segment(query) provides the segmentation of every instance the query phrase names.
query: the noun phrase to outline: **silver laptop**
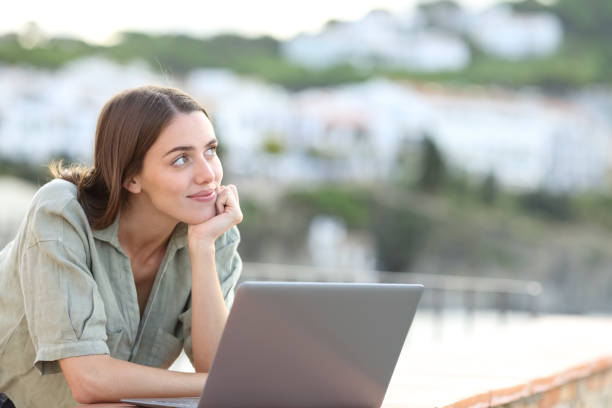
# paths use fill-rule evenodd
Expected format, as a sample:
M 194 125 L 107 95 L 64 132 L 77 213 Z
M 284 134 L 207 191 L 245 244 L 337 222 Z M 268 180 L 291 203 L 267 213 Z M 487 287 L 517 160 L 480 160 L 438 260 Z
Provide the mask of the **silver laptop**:
M 393 284 L 275 282 L 244 282 L 239 287 L 207 380 L 201 398 L 125 399 L 121 401 L 147 407 L 250 407 L 283 408 L 363 407 L 373 408 L 381 405 L 423 291 L 423 285 Z

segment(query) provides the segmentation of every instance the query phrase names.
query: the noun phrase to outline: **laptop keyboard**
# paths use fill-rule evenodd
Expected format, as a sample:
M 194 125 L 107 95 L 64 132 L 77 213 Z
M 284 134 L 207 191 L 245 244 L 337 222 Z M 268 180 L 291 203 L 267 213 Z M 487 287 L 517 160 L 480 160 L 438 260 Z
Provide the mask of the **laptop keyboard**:
M 156 401 L 151 401 L 152 403 L 163 404 L 167 407 L 187 408 L 191 408 L 197 406 L 197 404 L 194 404 L 194 401 L 184 402 L 186 401 L 176 402 L 165 400 L 158 400 L 160 401 L 154 400 Z
M 128 399 L 122 401 L 138 405 L 138 406 L 153 407 L 165 407 L 188 408 L 197 408 L 200 398 L 198 397 L 185 397 L 183 398 L 171 398 L 163 399 L 165 398 L 155 399 L 145 399 L 141 400 L 135 399 L 132 400 Z

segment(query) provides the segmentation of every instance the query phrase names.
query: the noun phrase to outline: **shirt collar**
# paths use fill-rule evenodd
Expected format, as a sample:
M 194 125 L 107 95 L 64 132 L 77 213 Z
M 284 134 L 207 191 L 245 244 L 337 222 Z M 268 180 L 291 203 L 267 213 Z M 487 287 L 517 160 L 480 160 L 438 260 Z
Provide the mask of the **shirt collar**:
M 119 242 L 118 236 L 118 232 L 120 213 L 120 209 L 112 224 L 103 229 L 93 230 L 93 236 L 97 239 L 108 242 L 121 252 L 124 253 L 124 252 Z M 186 246 L 187 244 L 187 234 L 188 228 L 187 224 L 180 222 L 173 231 L 171 235 L 168 247 L 174 246 L 177 250 Z

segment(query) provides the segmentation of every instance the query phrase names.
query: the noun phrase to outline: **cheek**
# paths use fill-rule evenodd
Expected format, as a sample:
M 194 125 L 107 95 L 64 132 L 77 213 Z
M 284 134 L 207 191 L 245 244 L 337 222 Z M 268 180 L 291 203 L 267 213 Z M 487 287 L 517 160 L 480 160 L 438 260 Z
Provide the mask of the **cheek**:
M 177 194 L 182 194 L 185 190 L 187 184 L 185 178 L 183 176 L 167 172 L 159 172 L 148 180 L 149 190 L 153 189 L 162 199 L 167 199 L 173 197 Z
M 223 177 L 223 170 L 222 165 L 219 159 L 217 158 L 216 162 L 215 171 L 216 179 L 220 185 Z

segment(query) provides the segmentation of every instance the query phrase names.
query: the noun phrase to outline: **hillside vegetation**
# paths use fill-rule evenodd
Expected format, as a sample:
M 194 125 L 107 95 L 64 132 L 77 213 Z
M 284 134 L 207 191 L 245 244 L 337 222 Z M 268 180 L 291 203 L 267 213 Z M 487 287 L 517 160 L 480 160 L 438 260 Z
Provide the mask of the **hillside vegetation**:
M 612 3 L 608 0 L 559 0 L 551 5 L 544 5 L 534 0 L 525 0 L 511 5 L 517 10 L 523 12 L 547 11 L 556 14 L 562 20 L 565 32 L 564 43 L 557 53 L 545 58 L 511 62 L 486 55 L 472 45 L 472 62 L 466 69 L 454 72 L 430 73 L 390 70 L 380 66 L 367 70 L 357 70 L 349 65 L 342 65 L 320 71 L 312 71 L 284 60 L 280 52 L 280 42 L 272 37 L 247 38 L 232 34 L 227 34 L 204 38 L 173 34 L 157 35 L 135 32 L 120 32 L 116 44 L 107 46 L 92 45 L 75 38 L 42 38 L 34 25 L 20 35 L 8 34 L 0 37 L 0 61 L 9 64 L 25 64 L 53 69 L 77 58 L 94 55 L 107 57 L 118 62 L 127 62 L 134 59 L 144 60 L 155 70 L 168 74 L 180 76 L 194 69 L 203 67 L 228 68 L 240 74 L 251 76 L 282 85 L 290 89 L 298 89 L 359 81 L 375 75 L 383 75 L 393 78 L 434 81 L 445 83 L 496 84 L 512 87 L 531 85 L 554 91 L 598 83 L 612 83 L 612 47 L 608 46 L 612 34 Z

